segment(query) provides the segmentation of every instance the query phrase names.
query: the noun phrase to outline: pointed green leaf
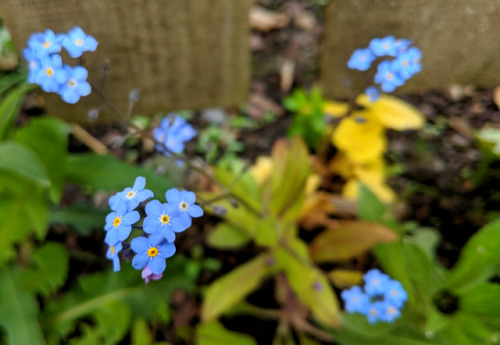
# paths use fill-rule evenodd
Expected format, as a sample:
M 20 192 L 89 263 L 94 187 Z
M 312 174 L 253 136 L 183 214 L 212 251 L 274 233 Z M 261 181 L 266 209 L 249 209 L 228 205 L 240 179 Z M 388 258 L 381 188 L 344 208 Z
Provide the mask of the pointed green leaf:
M 205 295 L 201 313 L 203 321 L 208 321 L 212 320 L 231 307 L 259 286 L 261 280 L 271 272 L 268 262 L 269 254 L 261 254 L 261 255 L 239 266 L 227 274 L 213 282 L 208 288 Z
M 28 180 L 42 187 L 49 187 L 51 183 L 44 166 L 39 158 L 33 150 L 23 145 L 13 142 L 9 142 L 0 145 L 0 169 L 15 174 Z
M 16 132 L 14 140 L 33 150 L 44 165 L 46 171 L 51 182 L 50 194 L 53 202 L 59 202 L 62 193 L 66 164 L 67 138 L 68 132 L 66 124 L 62 121 L 54 118 L 41 118 L 37 119 L 33 119 L 27 126 L 23 127 Z
M 500 262 L 500 219 L 488 224 L 479 230 L 466 244 L 461 253 L 459 260 L 452 270 L 450 275 L 444 286 L 457 291 L 464 291 L 490 278 L 495 274 L 497 266 Z
M 6 138 L 8 132 L 20 110 L 24 97 L 27 92 L 35 87 L 33 84 L 23 83 L 7 94 L 7 96 L 0 101 L 0 142 Z
M 20 344 L 27 345 L 32 345 L 45 344 L 38 322 L 38 307 L 35 298 L 23 289 L 13 271 L 4 267 L 0 272 L 0 324 L 7 334 L 7 345 L 16 345 Z
M 248 335 L 240 333 L 233 332 L 228 330 L 222 326 L 219 322 L 215 321 L 211 321 L 209 322 L 200 324 L 196 330 L 196 344 L 201 345 L 231 345 L 235 344 L 242 345 L 257 345 L 256 341 Z
M 76 204 L 76 205 L 66 208 L 51 209 L 48 216 L 48 220 L 50 224 L 67 224 L 73 227 L 80 235 L 87 236 L 95 229 L 102 229 L 106 215 L 111 211 L 107 210 L 96 209 L 89 205 L 85 204 Z
M 221 222 L 216 226 L 214 230 L 210 232 L 207 238 L 207 244 L 212 247 L 220 249 L 236 249 L 241 247 L 247 244 L 252 238 L 244 231 L 239 228 L 234 226 L 229 223 L 225 222 Z

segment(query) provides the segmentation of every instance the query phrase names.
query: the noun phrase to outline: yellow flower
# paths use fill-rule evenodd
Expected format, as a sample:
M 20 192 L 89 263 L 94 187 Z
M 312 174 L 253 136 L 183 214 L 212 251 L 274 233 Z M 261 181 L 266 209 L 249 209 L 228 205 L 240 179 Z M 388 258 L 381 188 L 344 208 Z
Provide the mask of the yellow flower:
M 386 140 L 383 126 L 376 120 L 373 115 L 365 111 L 360 111 L 343 119 L 335 130 L 333 136 L 333 143 L 339 150 L 343 151 L 350 161 L 354 163 L 363 163 L 379 159 L 384 153 L 386 149 Z
M 273 167 L 273 161 L 271 157 L 265 156 L 261 156 L 257 158 L 257 159 L 255 164 L 250 168 L 250 172 L 254 178 L 258 185 L 260 185 L 266 180 L 270 177 Z
M 333 116 L 331 117 L 337 118 L 345 115 L 348 110 L 349 107 L 347 103 L 331 101 L 326 101 L 323 106 L 323 112 L 328 115 Z
M 361 165 L 355 165 L 353 168 L 353 177 L 350 178 L 344 186 L 342 193 L 345 198 L 352 199 L 356 199 L 358 194 L 359 182 L 361 182 L 367 186 L 381 201 L 389 203 L 395 201 L 395 193 L 385 182 L 385 168 L 383 160 L 378 160 Z

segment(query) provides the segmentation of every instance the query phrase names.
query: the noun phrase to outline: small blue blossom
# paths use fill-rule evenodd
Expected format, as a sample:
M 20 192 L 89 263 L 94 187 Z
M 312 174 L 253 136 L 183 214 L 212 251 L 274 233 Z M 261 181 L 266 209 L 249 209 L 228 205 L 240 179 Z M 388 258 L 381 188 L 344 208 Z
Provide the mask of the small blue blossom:
M 194 204 L 196 200 L 196 196 L 193 192 L 187 191 L 180 191 L 174 188 L 172 188 L 166 192 L 165 196 L 168 203 L 176 205 L 179 212 L 179 217 L 184 218 L 184 222 L 190 227 L 192 223 L 192 217 L 201 217 L 203 214 L 203 210 L 199 205 Z
M 109 245 L 108 252 L 107 250 L 106 257 L 109 259 L 113 261 L 113 267 L 115 272 L 120 271 L 120 263 L 118 253 L 123 249 L 122 244 L 121 242 L 117 242 L 119 243 L 113 245 Z
M 359 312 L 357 313 L 366 314 L 369 303 L 369 298 L 362 290 L 359 286 L 355 286 L 350 289 L 342 291 L 341 297 L 345 304 L 345 308 L 347 312 L 352 313 Z
M 132 188 L 128 187 L 123 190 L 123 191 L 116 194 L 109 199 L 109 203 L 112 210 L 116 210 L 119 204 L 119 203 L 123 202 L 127 207 L 128 211 L 132 211 L 142 202 L 149 198 L 152 198 L 154 195 L 151 190 L 145 189 L 146 179 L 140 176 L 135 179 L 134 184 Z
M 42 89 L 46 92 L 58 92 L 61 84 L 65 83 L 68 77 L 67 73 L 63 67 L 61 57 L 57 55 L 43 57 L 40 62 L 40 68 L 35 76 L 35 82 L 40 85 Z
M 377 68 L 377 72 L 374 78 L 375 83 L 379 84 L 384 92 L 392 92 L 398 87 L 403 85 L 405 81 L 399 76 L 397 66 L 391 61 L 382 61 Z
M 34 84 L 36 79 L 36 75 L 40 68 L 40 61 L 36 52 L 31 48 L 27 48 L 23 49 L 23 55 L 27 63 L 28 69 L 28 82 Z
M 197 132 L 186 120 L 175 114 L 169 114 L 161 121 L 160 126 L 153 130 L 153 134 L 154 140 L 164 145 L 158 144 L 155 146 L 157 150 L 168 156 L 170 151 L 178 154 L 184 150 L 184 143 L 190 140 L 196 136 Z
M 91 36 L 86 34 L 80 27 L 76 26 L 66 34 L 62 40 L 62 44 L 72 58 L 76 58 L 81 56 L 85 51 L 95 51 L 97 47 L 98 43 L 95 38 Z
M 32 34 L 28 40 L 28 47 L 35 51 L 39 58 L 55 53 L 59 53 L 61 50 L 61 41 L 60 37 L 56 36 L 52 30 L 48 29 L 43 33 L 39 32 Z
M 173 242 L 175 239 L 175 233 L 184 231 L 190 226 L 185 218 L 179 217 L 179 213 L 178 206 L 174 204 L 161 203 L 157 200 L 152 200 L 146 205 L 145 209 L 147 216 L 144 220 L 143 229 L 146 233 L 153 234 L 160 234 L 169 242 Z
M 382 320 L 385 312 L 385 303 L 381 301 L 376 301 L 374 302 L 369 304 L 366 311 L 366 316 L 369 323 L 372 324 Z
M 386 288 L 384 292 L 384 300 L 395 306 L 397 308 L 401 308 L 405 303 L 408 297 L 406 292 L 400 282 L 395 280 L 391 280 L 386 284 Z
M 365 290 L 367 294 L 371 297 L 375 297 L 377 295 L 381 295 L 385 292 L 390 279 L 388 276 L 377 269 L 371 269 L 364 275 L 363 279 L 365 282 Z
M 394 37 L 395 36 L 389 36 L 382 38 L 373 38 L 369 44 L 369 47 L 375 56 L 381 57 L 384 56 L 391 56 L 395 57 L 398 52 L 398 46 Z
M 105 238 L 105 242 L 109 245 L 113 245 L 120 241 L 126 240 L 129 236 L 132 229 L 132 225 L 139 221 L 141 215 L 136 211 L 129 212 L 125 204 L 124 204 L 119 204 L 117 210 L 110 213 L 106 216 L 106 224 L 104 228 L 107 233 Z
M 402 53 L 406 51 L 412 43 L 412 41 L 408 39 L 397 39 L 395 43 L 397 50 L 398 53 Z
M 356 286 L 342 292 L 341 296 L 345 304 L 345 310 L 349 313 L 359 313 L 365 315 L 369 323 L 373 324 L 381 321 L 390 323 L 401 316 L 401 311 L 408 297 L 406 292 L 400 282 L 393 280 L 388 276 L 377 269 L 372 269 L 364 275 L 363 280 L 365 281 L 364 292 L 360 287 Z
M 361 71 L 365 71 L 369 69 L 371 65 L 371 64 L 376 58 L 373 54 L 370 49 L 365 48 L 363 49 L 358 49 L 354 51 L 349 60 L 347 64 L 350 69 L 356 69 Z
M 165 241 L 163 236 L 159 234 L 152 234 L 147 238 L 142 236 L 135 238 L 131 241 L 131 249 L 138 254 L 132 259 L 132 266 L 136 269 L 144 269 L 147 265 L 153 274 L 162 274 L 166 267 L 166 259 L 174 255 L 176 250 L 174 243 L 169 243 Z
M 83 67 L 79 66 L 73 67 L 65 66 L 65 70 L 67 74 L 67 81 L 61 85 L 59 92 L 58 92 L 66 103 L 73 104 L 77 103 L 81 96 L 86 96 L 90 94 L 91 90 L 91 87 L 87 80 L 88 71 Z
M 365 91 L 365 93 L 370 101 L 373 102 L 377 101 L 380 97 L 380 92 L 378 88 L 373 86 L 369 86 Z
M 412 47 L 407 51 L 399 55 L 394 61 L 397 72 L 402 79 L 406 80 L 410 79 L 413 75 L 417 73 L 421 70 L 421 66 L 420 61 L 421 53 L 418 48 Z

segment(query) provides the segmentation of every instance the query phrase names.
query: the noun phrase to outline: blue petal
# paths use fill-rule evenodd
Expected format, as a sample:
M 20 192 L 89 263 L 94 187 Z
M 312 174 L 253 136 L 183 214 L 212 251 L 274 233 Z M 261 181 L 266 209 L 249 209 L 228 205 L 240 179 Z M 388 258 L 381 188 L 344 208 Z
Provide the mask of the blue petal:
M 149 216 L 144 219 L 143 226 L 143 230 L 147 233 L 151 234 L 159 232 L 161 225 L 156 216 Z
M 150 216 L 160 216 L 162 213 L 162 206 L 161 202 L 155 199 L 147 203 L 145 209 L 147 215 Z
M 147 189 L 144 189 L 144 190 L 137 192 L 136 197 L 135 197 L 139 203 L 149 198 L 152 198 L 154 195 L 152 191 Z
M 148 239 L 146 237 L 140 236 L 141 237 L 134 238 L 131 242 L 131 247 L 133 251 L 139 254 L 144 253 L 146 253 L 150 247 L 150 243 Z
M 165 227 L 161 227 L 160 230 L 160 234 L 165 237 L 167 241 L 172 243 L 173 242 L 175 241 L 175 234 L 172 230 Z
M 171 218 L 176 216 L 179 213 L 178 204 L 170 203 L 164 203 L 163 205 L 163 209 L 167 215 L 169 215 Z
M 120 224 L 117 229 L 118 233 L 118 239 L 121 241 L 125 241 L 129 236 L 131 232 L 132 228 L 132 226 L 130 225 Z
M 181 201 L 181 194 L 178 189 L 172 188 L 167 191 L 165 195 L 166 199 L 169 203 L 177 203 Z
M 192 219 L 187 211 L 182 211 L 178 216 L 179 218 L 183 218 L 180 221 L 179 229 L 182 226 L 187 226 L 186 229 L 189 228 L 192 224 Z M 177 223 L 176 224 L 177 226 Z
M 118 255 L 116 255 L 113 259 L 113 266 L 114 272 L 120 271 L 120 261 Z
M 191 218 L 187 217 L 177 216 L 179 217 L 172 218 L 171 221 L 171 227 L 174 232 L 180 232 L 184 231 L 191 226 Z
M 85 81 L 87 78 L 88 77 L 88 73 L 87 69 L 81 66 L 77 66 L 73 68 L 73 74 L 76 80 L 77 79 L 79 81 Z
M 149 263 L 148 266 L 149 266 L 152 273 L 154 274 L 158 274 L 162 273 L 165 269 L 166 267 L 166 263 L 165 259 L 164 259 L 159 256 L 155 256 L 157 257 L 152 258 Z
M 149 258 L 147 254 L 138 254 L 133 258 L 132 262 L 132 266 L 136 269 L 142 269 L 148 264 Z
M 108 231 L 105 237 L 105 243 L 111 246 L 117 244 L 119 241 L 118 237 L 118 233 L 116 229 L 111 229 L 113 230 Z
M 122 223 L 128 225 L 134 224 L 140 220 L 140 215 L 137 211 L 133 211 L 128 213 L 127 213 L 122 216 Z
M 200 217 L 204 214 L 203 209 L 199 206 L 195 204 L 193 204 L 189 206 L 188 211 L 190 216 L 195 217 Z
M 162 242 L 164 242 L 165 238 L 164 236 L 158 233 L 159 234 L 153 234 L 148 238 L 151 246 L 155 247 L 159 247 Z
M 174 244 L 172 243 L 165 243 L 159 247 L 159 255 L 160 255 L 166 259 L 174 255 L 176 251 L 176 248 Z
M 144 177 L 140 176 L 136 178 L 133 187 L 133 189 L 137 191 L 139 190 L 143 190 L 145 187 L 146 183 L 146 179 Z
M 189 204 L 191 204 L 195 203 L 196 199 L 196 197 L 195 193 L 188 191 L 182 191 L 181 194 L 183 200 Z

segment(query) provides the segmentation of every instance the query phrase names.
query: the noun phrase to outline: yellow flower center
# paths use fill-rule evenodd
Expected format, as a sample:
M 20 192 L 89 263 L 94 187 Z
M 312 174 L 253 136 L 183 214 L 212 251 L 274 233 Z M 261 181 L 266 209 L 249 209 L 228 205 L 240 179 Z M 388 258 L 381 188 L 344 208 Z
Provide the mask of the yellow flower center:
M 114 254 L 115 252 L 114 246 L 111 246 L 110 249 L 111 253 Z
M 387 43 L 386 42 L 383 46 L 384 49 L 388 49 L 389 48 L 389 44 Z
M 121 217 L 116 217 L 113 222 L 113 226 L 116 227 L 121 223 Z
M 46 69 L 46 72 L 47 76 L 52 77 L 54 75 L 54 71 L 53 69 L 49 67 L 49 68 Z
M 152 247 L 148 249 L 147 254 L 150 257 L 155 257 L 158 253 L 158 249 L 156 247 Z
M 378 314 L 376 309 L 370 309 L 369 313 L 374 316 L 376 316 Z
M 187 203 L 183 201 L 183 202 L 180 203 L 180 209 L 184 211 L 188 209 L 188 205 Z
M 166 225 L 167 223 L 168 225 L 170 221 L 170 217 L 167 215 L 162 215 L 160 219 L 161 222 Z
M 393 79 L 394 75 L 394 74 L 390 72 L 386 74 L 386 78 L 389 79 Z
M 75 41 L 75 44 L 80 46 L 81 44 L 82 46 L 84 42 L 82 41 L 84 40 L 78 39 Z
M 126 196 L 128 198 L 126 199 L 130 199 L 134 198 L 135 194 L 136 194 L 135 191 L 131 190 L 133 191 L 128 192 Z
M 51 46 L 51 42 L 46 41 L 43 43 L 43 47 L 45 48 L 49 48 Z
M 395 308 L 391 306 L 391 307 L 388 308 L 387 311 L 388 314 L 394 314 L 395 312 Z
M 76 84 L 75 80 L 71 79 L 68 81 L 68 85 L 71 87 L 74 87 Z
M 407 65 L 408 67 L 409 62 L 406 60 L 405 59 L 402 63 L 402 65 L 406 67 Z
M 390 292 L 392 296 L 397 296 L 397 291 L 395 290 L 391 290 L 391 292 Z

